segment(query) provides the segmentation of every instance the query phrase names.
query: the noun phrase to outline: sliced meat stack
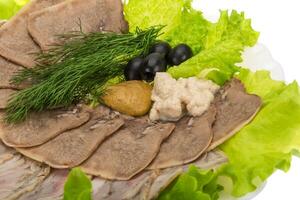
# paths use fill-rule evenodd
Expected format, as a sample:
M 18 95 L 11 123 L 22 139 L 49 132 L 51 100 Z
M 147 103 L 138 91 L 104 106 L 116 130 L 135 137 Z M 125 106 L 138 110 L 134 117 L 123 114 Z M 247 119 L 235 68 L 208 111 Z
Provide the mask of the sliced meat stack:
M 127 180 L 129 179 L 147 167 L 156 156 L 160 148 L 161 143 L 170 135 L 175 127 L 175 125 L 171 123 L 161 124 L 162 123 L 154 124 L 147 122 L 147 118 L 136 118 L 138 119 L 126 120 L 123 128 L 108 139 L 107 139 L 87 161 L 80 166 L 85 172 L 103 177 L 107 179 L 120 180 Z
M 94 113 L 92 119 L 87 123 L 80 127 L 76 129 L 69 130 L 62 133 L 53 139 L 40 146 L 28 148 L 18 148 L 17 150 L 24 155 L 34 159 L 38 161 L 43 162 L 55 168 L 71 168 L 77 166 L 89 157 L 105 139 L 119 129 L 124 123 L 122 119 L 116 118 L 112 118 L 102 117 Z M 69 124 L 66 120 L 63 124 Z M 97 108 L 102 110 L 101 107 Z
M 199 117 L 193 117 L 185 116 L 176 123 L 176 129 L 173 123 L 150 123 L 147 117 L 139 118 L 130 118 L 117 115 L 107 108 L 100 106 L 96 110 L 78 107 L 73 111 L 56 110 L 32 114 L 27 121 L 14 125 L 0 124 L 1 129 L 0 134 L 4 143 L 15 148 L 23 154 L 38 161 L 46 163 L 55 168 L 71 168 L 79 165 L 87 173 L 114 180 L 128 180 L 144 169 L 161 169 L 186 164 L 194 161 L 209 149 L 213 149 L 230 137 L 252 119 L 261 106 L 261 99 L 254 95 L 247 94 L 241 82 L 235 78 L 219 91 L 214 102 L 206 113 Z
M 100 177 L 93 180 L 95 198 L 111 200 L 121 197 L 125 199 L 155 199 L 160 192 L 164 189 L 178 176 L 186 170 L 189 164 L 193 164 L 202 168 L 211 168 L 226 161 L 226 157 L 221 153 L 212 151 L 207 154 L 208 149 L 213 149 L 230 137 L 252 119 L 261 106 L 261 101 L 258 96 L 247 94 L 240 80 L 234 79 L 224 86 L 217 94 L 215 100 L 207 111 L 201 117 L 193 117 L 185 116 L 176 123 L 151 123 L 147 117 L 135 118 L 121 115 L 101 105 L 94 110 L 84 106 L 78 106 L 71 110 L 64 110 L 60 109 L 41 113 L 33 113 L 26 122 L 15 125 L 8 125 L 1 123 L 1 135 L 4 142 L 11 146 L 16 147 L 17 151 L 33 159 L 47 164 L 55 168 L 71 168 L 79 165 L 86 173 Z M 31 187 L 33 191 L 21 197 L 20 199 L 29 199 L 36 196 L 41 199 L 49 197 L 53 199 L 58 199 L 62 197 L 62 189 L 48 189 L 47 184 L 55 183 L 61 186 L 66 178 L 67 171 L 54 170 L 48 178 L 34 179 L 33 183 L 40 183 Z M 13 150 L 8 153 L 0 155 L 0 167 L 9 160 L 17 159 L 17 164 L 23 158 Z M 29 163 L 37 163 L 33 161 L 25 159 Z M 0 153 L 7 151 L 0 148 Z M 26 169 L 20 168 L 26 173 Z M 22 182 L 20 188 L 22 194 Z M 7 175 L 2 179 L 7 179 Z
M 234 134 L 253 118 L 261 106 L 261 101 L 258 96 L 247 94 L 240 80 L 234 79 L 224 86 L 217 94 L 215 100 L 208 110 L 201 117 L 193 117 L 185 116 L 176 123 L 153 123 L 149 121 L 148 117 L 136 118 L 121 115 L 105 107 L 101 106 L 94 109 L 79 105 L 72 110 L 64 110 L 60 109 L 39 113 L 33 113 L 26 122 L 15 125 L 8 125 L 0 123 L 1 137 L 5 143 L 16 148 L 21 153 L 28 157 L 47 164 L 55 168 L 71 168 L 79 165 L 87 174 L 101 177 L 94 180 L 95 190 L 94 195 L 103 199 L 116 199 L 116 196 L 121 196 L 125 199 L 153 199 L 180 174 L 187 169 L 188 164 L 193 164 L 202 168 L 210 168 L 227 160 L 221 153 L 211 152 L 207 153 L 208 149 L 212 149 L 223 142 Z M 36 194 L 41 198 L 54 195 L 52 199 L 61 198 L 61 190 L 46 190 L 47 181 L 57 181 L 59 185 L 66 176 L 56 177 L 57 169 L 51 176 L 43 182 L 36 186 L 32 187 L 33 192 L 28 197 L 22 196 L 26 200 Z M 23 158 L 13 151 L 18 157 L 8 154 L 0 156 L 4 163 L 8 160 Z M 29 163 L 36 163 L 29 160 L 25 161 Z
M 90 116 L 89 112 L 82 111 L 78 112 L 59 110 L 52 110 L 39 113 L 33 113 L 29 116 L 27 120 L 18 124 L 9 125 L 5 123 L 0 123 L 0 136 L 5 144 L 12 147 L 31 147 L 39 145 L 44 143 L 55 137 L 65 131 L 71 129 L 75 128 L 83 124 L 89 120 Z

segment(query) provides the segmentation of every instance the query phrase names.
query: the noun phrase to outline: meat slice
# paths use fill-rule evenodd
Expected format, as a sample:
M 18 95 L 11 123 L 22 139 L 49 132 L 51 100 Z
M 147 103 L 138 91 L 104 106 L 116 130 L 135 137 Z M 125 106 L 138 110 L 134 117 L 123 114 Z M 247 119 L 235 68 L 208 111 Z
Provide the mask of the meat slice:
M 17 199 L 19 200 L 59 200 L 63 199 L 64 185 L 66 181 L 69 170 L 59 170 L 55 169 L 57 170 L 52 170 L 49 176 L 32 191 L 24 194 Z
M 24 68 L 20 66 L 10 62 L 0 56 L 0 89 L 23 89 L 28 86 L 28 84 L 14 85 L 10 83 L 10 81 L 17 72 L 23 69 Z
M 47 166 L 25 158 L 19 154 L 16 154 L 10 159 L 0 164 L 0 181 L 1 185 L 0 190 L 0 199 L 11 200 L 16 199 L 23 194 L 28 192 L 32 190 L 46 178 L 50 171 L 50 168 Z
M 174 128 L 174 124 L 169 123 L 165 124 L 150 124 L 146 118 L 139 118 L 125 121 L 125 126 L 119 131 L 111 137 L 106 140 L 88 160 L 81 165 L 81 167 L 86 173 L 102 177 L 107 179 L 118 180 L 128 180 L 148 166 L 150 162 L 154 159 L 158 152 L 162 141 L 170 135 Z
M 192 117 L 186 116 L 176 123 L 176 127 L 173 134 L 163 143 L 157 156 L 147 169 L 157 169 L 166 168 L 179 165 L 185 164 L 193 161 L 206 151 L 210 144 L 213 136 L 212 129 L 212 125 L 215 119 L 216 111 L 215 107 L 211 106 L 208 111 L 199 117 Z
M 39 113 L 33 113 L 28 117 L 26 121 L 16 124 L 6 124 L 4 121 L 0 122 L 0 136 L 5 144 L 12 147 L 31 147 L 39 145 L 44 143 L 65 131 L 70 129 L 75 128 L 83 124 L 89 120 L 90 116 L 89 112 L 83 111 L 77 112 L 61 110 L 52 110 L 48 111 L 44 111 Z
M 93 195 L 94 199 L 109 200 L 138 200 L 142 199 L 147 200 L 152 199 L 156 199 L 160 192 L 164 190 L 167 186 L 181 174 L 188 169 L 189 164 L 175 167 L 162 170 L 149 171 L 145 171 L 129 180 L 130 181 L 110 181 L 99 178 L 95 178 L 92 182 L 93 186 Z M 218 151 L 212 151 L 203 156 L 191 164 L 193 164 L 198 167 L 202 169 L 211 169 L 215 168 L 221 164 L 225 163 L 227 159 L 222 152 Z
M 99 116 L 94 114 L 93 118 L 89 122 L 82 126 L 78 128 L 64 132 L 53 139 L 39 146 L 30 148 L 18 148 L 17 150 L 26 156 L 38 161 L 43 162 L 55 168 L 71 168 L 77 166 L 87 159 L 97 148 L 104 140 L 106 138 L 115 132 L 123 125 L 124 121 L 117 117 L 112 119 L 105 117 L 100 119 Z
M 11 94 L 12 95 L 16 92 L 15 90 L 7 89 L 0 89 L 0 109 L 5 109 L 7 105 L 8 100 L 11 98 Z
M 35 56 L 31 53 L 39 52 L 39 47 L 33 41 L 28 33 L 27 28 L 27 19 L 29 14 L 33 12 L 53 5 L 61 2 L 65 0 L 32 0 L 15 16 L 9 21 L 2 25 L 0 29 L 0 55 L 4 57 L 13 62 L 26 67 L 34 67 L 34 60 Z
M 234 78 L 230 82 L 226 83 L 222 89 L 218 93 L 215 98 L 214 103 L 217 109 L 216 121 L 213 126 L 213 133 L 214 135 L 212 143 L 209 148 L 209 150 L 213 149 L 231 137 L 247 124 L 254 118 L 256 114 L 259 110 L 262 104 L 260 97 L 252 94 L 247 94 L 243 85 L 240 80 Z
M 121 0 L 70 0 L 60 4 L 44 9 L 31 14 L 28 23 L 28 29 L 33 38 L 40 46 L 44 50 L 48 49 L 53 44 L 57 43 L 57 35 L 76 30 L 79 31 L 81 26 L 83 32 L 98 32 L 103 30 L 107 31 L 118 32 L 125 31 L 127 26 L 123 18 L 123 10 Z

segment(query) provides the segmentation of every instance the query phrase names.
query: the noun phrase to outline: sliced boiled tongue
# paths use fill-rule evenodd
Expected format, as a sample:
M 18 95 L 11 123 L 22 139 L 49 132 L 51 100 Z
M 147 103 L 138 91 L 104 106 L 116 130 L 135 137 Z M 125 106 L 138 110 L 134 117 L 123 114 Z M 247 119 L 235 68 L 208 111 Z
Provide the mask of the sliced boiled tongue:
M 211 144 L 208 150 L 211 150 L 215 148 L 219 145 L 223 143 L 235 134 L 253 119 L 259 110 L 262 104 L 261 98 L 256 95 L 248 94 L 240 80 L 233 78 L 232 80 L 225 84 L 223 88 L 218 92 L 213 103 L 216 107 L 217 110 L 216 119 L 213 126 L 213 139 Z
M 31 35 L 43 50 L 49 49 L 50 46 L 59 42 L 57 39 L 57 35 L 72 31 L 78 31 L 82 30 L 84 33 L 104 31 L 118 32 L 127 31 L 127 25 L 123 17 L 123 10 L 121 0 L 69 0 L 60 4 L 32 13 L 28 20 L 28 30 Z
M 175 127 L 175 125 L 171 123 L 161 124 L 163 123 L 153 124 L 148 122 L 147 118 L 137 118 L 130 120 L 126 120 L 123 128 L 121 129 L 111 137 L 106 140 L 95 152 L 91 157 L 80 166 L 86 173 L 112 180 L 128 180 L 146 168 L 156 156 L 160 148 L 161 143 L 169 136 Z
M 159 153 L 154 160 L 146 169 L 158 169 L 171 167 L 188 163 L 193 161 L 200 157 L 206 150 L 209 146 L 213 137 L 212 125 L 215 120 L 216 110 L 213 104 L 206 113 L 199 117 L 194 117 L 186 116 L 181 119 L 176 123 L 176 127 L 173 133 L 167 140 L 163 142 Z
M 38 161 L 43 162 L 55 168 L 71 168 L 77 166 L 90 157 L 100 144 L 108 137 L 119 129 L 125 122 L 119 117 L 100 116 L 102 112 L 96 112 L 92 114 L 92 119 L 87 123 L 78 128 L 63 132 L 53 139 L 41 145 L 36 147 L 26 148 L 17 148 L 17 150 L 26 156 Z M 102 107 L 98 107 L 99 110 L 103 111 Z
M 26 121 L 16 124 L 7 124 L 2 120 L 0 123 L 0 136 L 3 142 L 7 145 L 13 147 L 31 147 L 43 144 L 53 138 L 65 131 L 71 129 L 78 127 L 86 122 L 90 119 L 90 114 L 85 111 L 75 112 L 58 109 L 56 110 L 52 110 L 36 113 L 31 113 Z

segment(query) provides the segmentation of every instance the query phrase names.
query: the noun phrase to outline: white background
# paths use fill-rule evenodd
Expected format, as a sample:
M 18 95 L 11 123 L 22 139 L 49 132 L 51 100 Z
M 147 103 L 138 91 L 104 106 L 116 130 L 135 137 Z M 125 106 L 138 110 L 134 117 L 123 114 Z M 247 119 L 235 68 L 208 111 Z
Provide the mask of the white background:
M 275 60 L 277 60 L 283 67 L 286 79 L 288 83 L 296 79 L 300 83 L 300 0 L 200 0 L 196 0 L 195 6 L 203 11 L 205 15 L 216 15 L 219 9 L 235 9 L 239 11 L 245 11 L 247 17 L 252 19 L 253 27 L 261 33 L 259 42 L 265 44 L 271 52 Z M 287 173 L 285 173 L 278 171 L 270 177 L 264 190 L 252 200 L 300 200 L 300 158 L 294 158 L 292 164 L 291 170 Z

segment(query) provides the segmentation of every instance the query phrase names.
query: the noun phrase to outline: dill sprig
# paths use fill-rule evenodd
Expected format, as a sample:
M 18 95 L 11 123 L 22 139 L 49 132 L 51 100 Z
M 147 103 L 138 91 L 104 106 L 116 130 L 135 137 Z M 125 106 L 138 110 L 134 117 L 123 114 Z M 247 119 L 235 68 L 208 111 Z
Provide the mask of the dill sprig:
M 83 99 L 94 90 L 99 92 L 99 88 L 104 88 L 105 83 L 112 78 L 123 75 L 124 68 L 129 60 L 136 56 L 146 54 L 149 48 L 156 40 L 160 33 L 162 27 L 152 27 L 146 30 L 137 29 L 135 33 L 120 34 L 99 32 L 86 34 L 82 32 L 74 32 L 62 35 L 61 40 L 65 42 L 61 45 L 54 46 L 49 50 L 38 55 L 37 60 L 37 66 L 32 69 L 25 69 L 16 74 L 12 80 L 13 83 L 18 84 L 28 80 L 32 81 L 33 86 L 18 92 L 9 100 L 6 112 L 6 121 L 9 123 L 15 123 L 24 120 L 29 112 L 34 111 L 38 112 L 46 109 L 50 109 L 59 106 L 68 106 Z

